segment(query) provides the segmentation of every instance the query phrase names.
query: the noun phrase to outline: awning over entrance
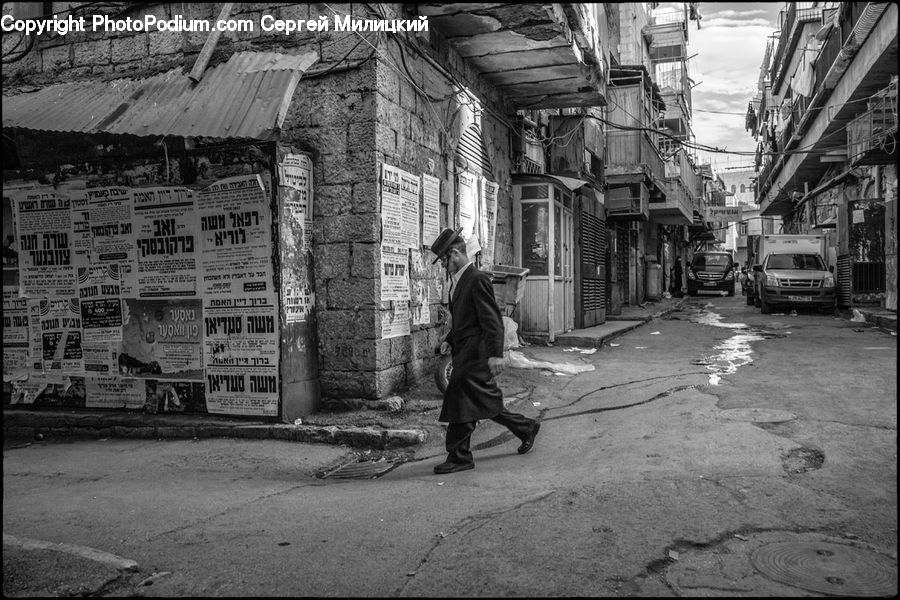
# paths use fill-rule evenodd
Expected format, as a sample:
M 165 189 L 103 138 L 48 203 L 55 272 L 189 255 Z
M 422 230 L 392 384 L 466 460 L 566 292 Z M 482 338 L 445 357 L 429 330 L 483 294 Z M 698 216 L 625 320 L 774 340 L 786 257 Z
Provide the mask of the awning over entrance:
M 317 60 L 317 53 L 293 55 L 275 53 L 241 52 L 233 55 L 228 61 L 207 70 L 202 80 L 195 84 L 181 68 L 140 80 L 85 81 L 53 85 L 36 91 L 2 98 L 2 126 L 45 131 L 124 134 L 142 136 L 162 136 L 167 135 L 224 138 L 276 139 L 301 74 Z
M 573 192 L 585 187 L 594 191 L 602 201 L 602 193 L 596 188 L 594 183 L 590 181 L 578 178 L 549 174 L 541 174 L 513 173 L 512 178 L 512 184 L 537 183 L 553 183 L 560 185 Z
M 596 41 L 598 28 L 593 4 L 476 4 L 453 3 L 449 4 L 416 4 L 416 14 L 429 16 L 429 25 L 445 37 L 457 53 L 466 59 L 517 108 L 555 108 L 606 105 L 606 68 Z

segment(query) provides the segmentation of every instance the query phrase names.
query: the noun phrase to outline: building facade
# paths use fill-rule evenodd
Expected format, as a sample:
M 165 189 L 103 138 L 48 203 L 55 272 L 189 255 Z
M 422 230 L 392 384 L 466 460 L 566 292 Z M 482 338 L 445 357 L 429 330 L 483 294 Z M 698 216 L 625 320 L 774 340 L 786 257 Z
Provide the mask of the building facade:
M 528 269 L 522 303 L 505 307 L 526 334 L 551 341 L 558 332 L 602 323 L 606 315 L 669 291 L 675 258 L 689 261 L 692 243 L 706 230 L 702 176 L 691 151 L 678 142 L 693 139 L 686 42 L 696 6 L 647 10 L 642 3 L 522 5 L 504 4 L 132 4 L 4 3 L 3 10 L 17 19 L 103 17 L 112 22 L 245 23 L 228 31 L 121 27 L 3 36 L 4 220 L 4 307 L 16 325 L 4 328 L 4 403 L 225 414 L 293 421 L 331 399 L 387 397 L 432 373 L 438 341 L 446 330 L 446 278 L 427 249 L 441 227 L 462 227 L 478 267 L 513 277 Z
M 145 219 L 149 237 L 155 221 L 181 234 L 181 262 L 162 245 L 153 268 L 119 229 L 116 242 L 134 280 L 108 301 L 123 313 L 111 324 L 106 347 L 80 348 L 82 331 L 59 332 L 71 347 L 69 364 L 27 346 L 40 336 L 23 325 L 3 332 L 16 340 L 5 363 L 7 402 L 136 409 L 166 395 L 165 409 L 292 419 L 316 409 L 321 398 L 383 398 L 430 373 L 447 320 L 441 306 L 445 275 L 431 261 L 427 247 L 442 227 L 463 226 L 482 268 L 515 264 L 513 174 L 525 164 L 517 110 L 603 107 L 607 75 L 594 12 L 583 5 L 507 5 L 146 4 L 72 8 L 67 4 L 4 3 L 4 11 L 18 18 L 106 16 L 113 21 L 228 21 L 252 23 L 249 28 L 229 32 L 116 29 L 30 36 L 3 35 L 4 204 L 18 220 L 8 233 L 21 257 L 41 224 L 25 212 L 43 194 L 56 206 L 68 208 L 116 187 L 126 199 L 116 205 L 128 230 L 140 220 L 135 198 L 181 194 L 184 207 L 170 216 L 160 200 L 147 209 L 172 219 Z M 8 265 L 4 300 L 28 322 L 29 306 L 77 300 L 76 266 L 69 261 L 56 271 L 68 284 L 39 289 L 35 262 Z M 216 227 L 252 199 L 254 247 L 243 227 L 232 254 L 211 246 L 222 239 L 210 232 L 202 247 L 190 233 Z M 100 209 L 83 211 L 86 268 L 115 260 L 101 251 Z M 166 314 L 190 315 L 190 336 L 172 334 L 167 355 L 145 324 L 180 331 Z M 257 261 L 259 281 L 240 287 L 241 256 Z M 108 356 L 102 376 L 84 370 L 85 353 Z M 266 332 L 248 331 L 257 312 L 266 319 Z M 227 200 L 225 190 L 244 186 L 246 197 Z M 73 228 L 72 208 L 53 228 Z M 292 33 L 272 26 L 276 21 L 294 25 Z M 263 365 L 250 364 L 260 353 L 269 356 Z M 249 375 L 266 372 L 265 387 Z M 180 366 L 171 358 L 176 347 L 183 355 Z M 591 194 L 592 211 L 603 197 Z M 156 267 L 158 290 L 150 285 Z
M 756 198 L 762 215 L 780 218 L 783 233 L 823 232 L 828 237 L 830 250 L 827 259 L 837 274 L 841 307 L 872 303 L 896 311 L 897 281 L 896 245 L 897 133 L 897 6 L 889 3 L 844 2 L 820 3 L 787 2 L 781 12 L 780 25 L 762 63 L 758 91 L 749 109 L 748 124 L 758 143 Z

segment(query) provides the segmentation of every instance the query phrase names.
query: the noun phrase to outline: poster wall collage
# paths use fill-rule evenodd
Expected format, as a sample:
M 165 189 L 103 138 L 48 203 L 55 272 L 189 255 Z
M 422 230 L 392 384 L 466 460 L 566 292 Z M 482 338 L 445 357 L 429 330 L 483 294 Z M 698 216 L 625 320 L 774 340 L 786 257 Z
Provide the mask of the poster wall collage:
M 83 181 L 56 187 L 34 184 L 5 185 L 3 189 L 3 379 L 12 385 L 12 403 L 30 404 L 49 386 L 72 386 L 73 378 L 84 378 L 84 407 L 140 409 L 160 399 L 166 411 L 181 411 L 199 386 L 205 388 L 205 409 L 210 413 L 277 417 L 279 336 L 278 290 L 274 289 L 272 215 L 268 178 L 255 174 L 223 178 L 200 190 L 177 186 L 86 188 Z M 281 174 L 280 194 L 297 226 L 308 232 L 311 222 L 311 163 L 306 155 L 287 155 L 279 166 Z M 286 316 L 289 321 L 304 321 L 309 311 L 295 310 Z M 294 298 L 292 305 L 310 307 L 311 301 Z
M 440 233 L 440 180 L 428 174 L 418 176 L 395 167 L 383 164 L 381 169 L 380 190 L 382 224 L 381 257 L 381 302 L 390 304 L 390 309 L 382 312 L 381 339 L 410 335 L 412 325 L 431 323 L 430 302 L 439 300 L 430 296 L 430 284 L 433 280 L 426 277 L 410 278 L 410 272 L 426 275 L 433 258 L 427 249 Z M 464 171 L 456 175 L 457 198 L 459 213 L 458 223 L 467 242 L 469 256 L 473 257 L 480 251 L 482 268 L 492 265 L 497 208 L 498 186 L 485 178 Z
M 198 190 L 175 186 L 86 188 L 83 183 L 54 187 L 35 184 L 3 185 L 3 380 L 13 385 L 12 403 L 30 404 L 49 386 L 71 386 L 74 378 L 84 378 L 84 407 L 140 409 L 153 402 L 168 411 L 184 410 L 184 402 L 203 388 L 207 413 L 277 417 L 279 393 L 279 291 L 274 288 L 272 224 L 268 175 L 230 176 Z M 431 323 L 429 278 L 410 278 L 410 270 L 424 274 L 432 260 L 426 248 L 439 234 L 440 180 L 427 174 L 417 175 L 382 164 L 380 182 L 382 219 L 381 268 L 381 300 L 391 307 L 382 313 L 382 339 L 410 335 L 411 325 Z M 492 265 L 498 188 L 493 181 L 465 172 L 457 175 L 459 220 L 471 254 L 482 251 L 482 266 Z M 307 155 L 287 154 L 278 166 L 280 202 L 291 221 L 290 229 L 302 231 L 303 252 L 311 248 L 312 166 Z M 286 323 L 306 321 L 314 301 L 304 282 L 285 280 L 281 290 Z

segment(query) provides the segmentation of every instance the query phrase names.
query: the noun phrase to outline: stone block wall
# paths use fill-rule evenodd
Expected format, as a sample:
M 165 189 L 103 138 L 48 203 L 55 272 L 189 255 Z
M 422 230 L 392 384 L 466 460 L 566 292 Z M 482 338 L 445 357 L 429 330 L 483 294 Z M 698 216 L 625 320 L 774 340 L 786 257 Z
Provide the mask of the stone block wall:
M 507 114 L 500 98 L 442 39 L 432 33 L 427 39 L 408 34 L 405 42 L 368 34 L 377 48 L 373 58 L 357 69 L 301 83 L 285 124 L 284 135 L 293 143 L 314 153 L 316 308 L 319 327 L 320 380 L 323 396 L 378 398 L 397 393 L 433 371 L 435 349 L 445 331 L 445 319 L 440 310 L 443 273 L 439 265 L 433 265 L 427 248 L 411 263 L 410 280 L 423 282 L 429 291 L 431 322 L 412 326 L 411 335 L 381 340 L 381 318 L 392 310 L 390 302 L 380 302 L 380 273 L 381 209 L 378 186 L 381 164 L 388 164 L 416 174 L 429 173 L 441 180 L 441 228 L 454 225 L 453 155 L 460 132 L 453 129 L 454 111 L 461 109 L 453 98 L 454 86 L 446 74 L 450 72 L 499 115 Z M 494 180 L 500 184 L 497 236 L 497 262 L 509 263 L 512 259 L 509 130 L 499 119 L 485 114 L 481 125 L 494 167 Z M 387 18 L 408 18 L 402 5 L 379 5 Z M 341 47 L 353 48 L 360 35 L 334 32 L 349 38 Z M 418 44 L 440 67 L 420 56 L 411 45 Z M 356 52 L 371 53 L 371 46 L 364 43 Z
M 79 80 L 147 77 L 181 66 L 191 69 L 210 33 L 204 31 L 94 32 L 88 26 L 85 32 L 70 32 L 65 35 L 47 34 L 35 37 L 34 47 L 23 59 L 4 64 L 1 77 L 5 90 L 20 85 L 46 85 Z M 328 16 L 333 27 L 333 12 L 323 4 L 234 3 L 229 19 L 248 20 L 254 23 L 253 31 L 222 32 L 210 62 L 209 67 L 225 61 L 236 51 L 257 51 L 295 53 L 316 50 L 321 58 L 312 69 L 320 71 L 332 66 L 347 54 L 350 34 L 332 31 L 302 32 L 286 35 L 282 32 L 261 30 L 260 19 L 265 13 L 280 19 L 316 19 L 321 15 Z M 56 1 L 53 5 L 60 18 L 83 16 L 89 21 L 92 15 L 106 14 L 110 17 L 139 19 L 146 15 L 168 20 L 180 16 L 186 21 L 203 19 L 212 22 L 218 17 L 223 3 L 166 3 L 149 5 L 133 4 L 123 13 L 121 7 L 89 6 L 74 12 L 69 12 L 73 3 Z M 6 33 L 1 37 L 4 55 L 19 42 L 19 33 Z M 360 13 L 360 4 L 328 4 L 334 10 L 343 14 Z M 364 44 L 349 59 L 358 58 L 363 51 L 372 49 Z M 8 10 L 14 3 L 4 3 L 4 11 Z

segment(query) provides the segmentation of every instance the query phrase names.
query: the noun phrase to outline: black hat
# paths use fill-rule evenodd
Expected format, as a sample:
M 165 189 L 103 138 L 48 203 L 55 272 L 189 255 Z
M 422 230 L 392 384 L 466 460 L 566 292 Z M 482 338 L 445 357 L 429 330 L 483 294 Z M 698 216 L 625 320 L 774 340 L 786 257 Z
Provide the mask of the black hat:
M 445 228 L 434 241 L 430 246 L 430 250 L 437 256 L 432 262 L 432 264 L 436 263 L 450 248 L 451 244 L 458 239 L 461 239 L 462 226 L 454 230 L 449 228 Z

